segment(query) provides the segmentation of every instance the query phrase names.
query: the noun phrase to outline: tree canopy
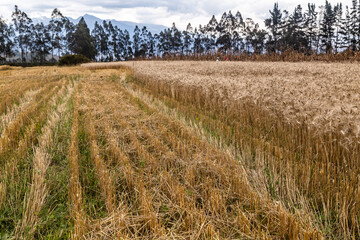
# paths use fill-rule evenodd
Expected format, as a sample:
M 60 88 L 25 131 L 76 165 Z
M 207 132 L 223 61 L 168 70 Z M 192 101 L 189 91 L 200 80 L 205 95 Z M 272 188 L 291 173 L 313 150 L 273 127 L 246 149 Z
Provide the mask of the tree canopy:
M 82 17 L 79 22 L 76 26 L 75 30 L 70 36 L 69 46 L 69 50 L 73 52 L 74 53 L 83 55 L 90 59 L 95 59 L 95 57 L 97 53 L 95 46 L 95 42 L 93 36 L 90 35 L 90 31 L 83 17 Z

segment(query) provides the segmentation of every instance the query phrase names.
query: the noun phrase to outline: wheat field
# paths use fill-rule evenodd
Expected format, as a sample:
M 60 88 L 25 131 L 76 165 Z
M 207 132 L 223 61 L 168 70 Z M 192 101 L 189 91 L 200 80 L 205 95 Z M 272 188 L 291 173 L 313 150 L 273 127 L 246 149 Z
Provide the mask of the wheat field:
M 360 178 L 359 117 L 358 113 L 360 69 L 357 64 L 340 63 L 180 62 L 153 62 L 92 63 L 76 67 L 0 68 L 0 239 L 11 239 L 356 239 L 360 237 Z

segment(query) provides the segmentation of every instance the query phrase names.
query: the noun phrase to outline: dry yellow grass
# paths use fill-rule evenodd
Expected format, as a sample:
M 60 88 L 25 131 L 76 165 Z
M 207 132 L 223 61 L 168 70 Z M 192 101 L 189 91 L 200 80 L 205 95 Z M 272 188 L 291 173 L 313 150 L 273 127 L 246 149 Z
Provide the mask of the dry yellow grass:
M 0 67 L 0 71 L 9 70 L 10 68 L 10 66 L 8 65 L 1 65 Z

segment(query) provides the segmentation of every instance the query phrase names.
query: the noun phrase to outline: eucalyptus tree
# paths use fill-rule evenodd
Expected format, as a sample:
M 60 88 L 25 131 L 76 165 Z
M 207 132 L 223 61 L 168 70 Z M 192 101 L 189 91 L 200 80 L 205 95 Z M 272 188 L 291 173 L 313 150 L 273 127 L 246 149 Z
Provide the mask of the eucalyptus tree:
M 6 61 L 8 57 L 10 57 L 14 55 L 13 49 L 14 45 L 15 45 L 13 40 L 12 39 L 14 36 L 14 31 L 12 27 L 12 25 L 7 24 L 5 20 L 4 19 L 0 17 L 0 62 L 4 62 Z
M 335 17 L 334 10 L 330 3 L 326 0 L 325 5 L 324 13 L 322 23 L 321 21 L 320 34 L 322 46 L 325 52 L 329 54 L 333 51 L 333 46 L 334 28 L 334 24 L 336 19 Z
M 59 9 L 55 8 L 52 13 L 51 16 L 51 20 L 49 21 L 48 28 L 50 36 L 51 50 L 52 59 L 54 59 L 54 53 L 56 49 L 57 51 L 58 57 L 60 57 L 61 53 L 65 50 L 67 46 L 66 39 L 66 25 L 68 24 L 69 20 L 68 18 L 64 17 L 64 16 L 60 11 Z
M 317 31 L 318 33 L 318 28 L 317 21 L 318 13 L 316 10 L 316 5 L 314 4 L 310 4 L 310 2 L 307 6 L 307 10 L 304 15 L 304 29 L 308 44 L 308 54 L 312 54 L 314 50 L 312 50 L 315 46 L 315 44 L 317 41 L 318 36 Z
M 281 38 L 281 33 L 282 15 L 281 11 L 279 7 L 278 3 L 275 3 L 272 11 L 270 10 L 269 9 L 270 17 L 270 18 L 265 19 L 265 25 L 270 32 L 269 37 L 267 44 L 269 45 L 269 49 L 271 53 L 277 52 L 280 50 L 279 41 L 280 36 Z
M 15 5 L 15 9 L 12 13 L 12 20 L 14 25 L 15 33 L 16 31 L 15 42 L 20 50 L 21 56 L 21 60 L 22 62 L 26 62 L 27 50 L 30 48 L 31 44 L 31 27 L 32 21 L 25 12 L 21 11 L 18 7 L 19 6 Z

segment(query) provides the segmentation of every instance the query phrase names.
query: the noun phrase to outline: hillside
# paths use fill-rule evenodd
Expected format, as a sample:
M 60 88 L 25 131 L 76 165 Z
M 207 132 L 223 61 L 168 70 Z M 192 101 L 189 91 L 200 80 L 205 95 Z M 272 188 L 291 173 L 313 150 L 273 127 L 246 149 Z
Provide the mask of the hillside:
M 166 26 L 153 24 L 143 23 L 139 23 L 127 21 L 120 21 L 113 19 L 101 19 L 95 16 L 89 14 L 85 14 L 85 15 L 79 17 L 75 19 L 70 17 L 68 19 L 76 25 L 83 16 L 90 30 L 94 29 L 95 22 L 101 23 L 105 20 L 107 21 L 111 21 L 113 25 L 118 27 L 122 30 L 128 30 L 131 35 L 136 25 L 141 29 L 145 25 L 149 31 L 153 33 L 153 34 L 158 33 L 166 28 L 169 28 Z M 37 23 L 43 22 L 44 24 L 48 24 L 50 20 L 51 19 L 46 17 L 43 17 L 39 18 L 34 18 L 32 22 Z

